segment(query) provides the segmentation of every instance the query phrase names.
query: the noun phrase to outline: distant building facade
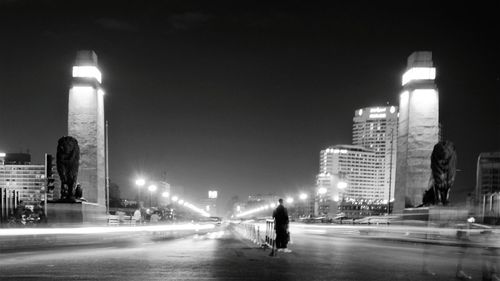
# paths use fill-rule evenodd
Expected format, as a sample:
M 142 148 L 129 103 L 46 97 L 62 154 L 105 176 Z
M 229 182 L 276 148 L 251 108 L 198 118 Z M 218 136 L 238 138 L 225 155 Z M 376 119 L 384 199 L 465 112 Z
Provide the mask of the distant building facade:
M 19 200 L 27 204 L 39 204 L 42 198 L 41 193 L 42 186 L 43 188 L 45 184 L 45 165 L 35 165 L 31 164 L 31 158 L 30 154 L 18 153 L 12 154 L 6 153 L 4 157 L 0 157 L 0 188 L 6 191 L 15 191 L 19 192 Z
M 383 181 L 379 180 L 380 162 L 375 151 L 361 146 L 349 145 L 335 145 L 321 151 L 320 164 L 322 172 L 318 176 L 318 186 L 328 186 L 331 188 L 326 193 L 331 195 L 334 201 L 344 198 L 360 199 L 360 198 L 373 200 L 380 199 L 384 199 Z M 345 183 L 344 187 L 338 184 Z

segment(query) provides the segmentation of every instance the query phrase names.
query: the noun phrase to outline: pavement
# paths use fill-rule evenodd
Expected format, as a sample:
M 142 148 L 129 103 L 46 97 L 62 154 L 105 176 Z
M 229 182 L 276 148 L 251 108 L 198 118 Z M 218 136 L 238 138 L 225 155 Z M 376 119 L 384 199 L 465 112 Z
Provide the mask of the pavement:
M 455 272 L 457 261 L 461 251 L 461 247 L 377 240 L 349 236 L 348 232 L 343 235 L 335 236 L 318 228 L 307 231 L 292 233 L 291 253 L 280 253 L 276 256 L 269 256 L 270 250 L 261 248 L 226 228 L 220 228 L 208 233 L 174 238 L 137 240 L 106 244 L 53 248 L 41 248 L 0 254 L 0 280 L 286 280 L 424 280 L 455 280 Z M 464 269 L 476 280 L 481 280 L 481 263 L 484 257 L 481 249 L 469 248 L 464 256 Z M 422 271 L 424 264 L 437 275 L 430 275 Z

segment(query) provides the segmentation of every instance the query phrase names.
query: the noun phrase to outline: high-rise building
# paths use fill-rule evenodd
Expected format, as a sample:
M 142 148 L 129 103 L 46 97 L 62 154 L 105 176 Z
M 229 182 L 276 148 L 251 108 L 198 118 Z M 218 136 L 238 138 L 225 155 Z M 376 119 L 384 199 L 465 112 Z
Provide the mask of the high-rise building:
M 406 72 L 402 75 L 402 85 L 403 89 L 400 98 L 398 129 L 396 177 L 394 211 L 401 212 L 405 208 L 419 206 L 422 202 L 423 194 L 428 185 L 431 174 L 430 159 L 434 145 L 438 142 L 439 128 L 439 103 L 438 90 L 434 81 L 436 76 L 436 69 L 433 65 L 432 52 L 423 51 L 411 53 L 408 59 Z
M 398 116 L 398 108 L 395 106 L 382 106 L 380 107 L 371 107 L 359 109 L 355 111 L 355 115 L 353 119 L 353 135 L 352 137 L 353 145 L 361 146 L 374 151 L 375 154 L 378 159 L 378 175 L 375 181 L 377 186 L 383 186 L 383 198 L 391 201 L 394 197 L 394 192 L 396 169 L 397 136 Z
M 104 111 L 104 92 L 101 87 L 102 76 L 97 63 L 97 55 L 92 51 L 78 51 L 76 60 L 72 73 L 73 78 L 71 88 L 69 92 L 68 123 L 68 135 L 74 137 L 78 142 L 80 149 L 80 162 L 78 176 L 78 180 L 82 187 L 83 191 L 83 197 L 90 203 L 96 203 L 101 207 L 105 207 L 105 134 Z
M 335 145 L 321 151 L 320 155 L 320 173 L 317 178 L 317 182 L 318 190 L 322 193 L 333 199 L 333 201 L 362 198 L 372 200 L 384 199 L 384 188 L 383 181 L 379 180 L 380 161 L 375 151 L 361 146 L 347 145 Z M 322 191 L 319 189 L 326 188 Z

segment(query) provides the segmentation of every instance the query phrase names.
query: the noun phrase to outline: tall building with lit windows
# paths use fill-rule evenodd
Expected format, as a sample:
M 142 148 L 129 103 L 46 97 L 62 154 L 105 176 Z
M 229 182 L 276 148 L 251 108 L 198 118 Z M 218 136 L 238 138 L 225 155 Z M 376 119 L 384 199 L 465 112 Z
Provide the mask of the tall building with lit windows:
M 436 71 L 432 59 L 432 52 L 425 51 L 413 52 L 408 58 L 406 70 L 402 77 L 402 90 L 400 97 L 398 129 L 397 164 L 395 194 L 394 211 L 399 212 L 406 208 L 415 207 L 422 203 L 423 194 L 428 185 L 431 173 L 430 164 L 430 158 L 434 145 L 439 141 L 439 103 L 438 90 L 435 83 Z
M 377 158 L 378 171 L 375 186 L 382 186 L 384 200 L 394 200 L 394 192 L 396 168 L 397 137 L 398 115 L 398 108 L 395 106 L 382 106 L 380 107 L 373 107 L 363 108 L 356 110 L 353 120 L 353 135 L 352 137 L 353 145 L 361 146 L 374 151 Z
M 69 93 L 68 120 L 68 135 L 73 137 L 78 141 L 80 149 L 80 163 L 79 167 L 78 180 L 82 187 L 83 191 L 83 197 L 90 203 L 95 203 L 101 207 L 105 207 L 105 134 L 104 111 L 104 92 L 101 86 L 102 76 L 97 63 L 97 55 L 92 51 L 84 50 L 86 51 L 78 51 L 75 63 L 72 70 L 72 84 Z
M 317 184 L 318 188 L 325 188 L 324 193 L 327 197 L 331 197 L 333 201 L 362 199 L 373 200 L 384 199 L 383 182 L 379 181 L 380 160 L 374 150 L 360 146 L 350 145 L 335 145 L 321 151 L 320 156 L 320 173 L 317 177 Z
M 45 183 L 45 165 L 37 165 L 31 164 L 31 155 L 23 153 L 0 153 L 0 186 L 1 200 L 0 205 L 5 205 L 6 196 L 11 196 L 13 192 L 18 192 L 19 200 L 26 204 L 39 204 L 42 198 L 41 190 Z

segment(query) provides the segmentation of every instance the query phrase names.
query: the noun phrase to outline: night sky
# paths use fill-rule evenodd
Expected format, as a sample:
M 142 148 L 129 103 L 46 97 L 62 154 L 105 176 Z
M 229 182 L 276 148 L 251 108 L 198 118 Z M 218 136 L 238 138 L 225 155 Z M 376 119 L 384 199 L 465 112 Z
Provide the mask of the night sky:
M 219 190 L 224 201 L 235 194 L 243 198 L 251 194 L 272 192 L 283 195 L 313 186 L 318 172 L 319 151 L 330 145 L 351 143 L 352 119 L 356 108 L 397 103 L 407 56 L 418 50 L 431 50 L 437 70 L 440 99 L 440 117 L 445 137 L 456 144 L 460 171 L 450 200 L 460 201 L 475 187 L 475 165 L 479 152 L 500 150 L 500 57 L 498 4 L 474 7 L 456 3 L 452 7 L 438 6 L 433 2 L 415 2 L 406 6 L 346 4 L 310 1 L 143 1 L 76 1 L 80 6 L 73 6 L 63 1 L 0 1 L 0 151 L 11 152 L 30 151 L 34 162 L 42 162 L 44 153 L 55 153 L 57 140 L 67 132 L 67 106 L 72 64 L 77 50 L 92 49 L 98 54 L 105 92 L 106 118 L 109 122 L 110 178 L 121 187 L 123 196 L 135 197 L 134 178 L 141 173 L 159 180 L 165 172 L 170 183 L 183 186 L 191 198 L 203 197 L 211 186 Z

